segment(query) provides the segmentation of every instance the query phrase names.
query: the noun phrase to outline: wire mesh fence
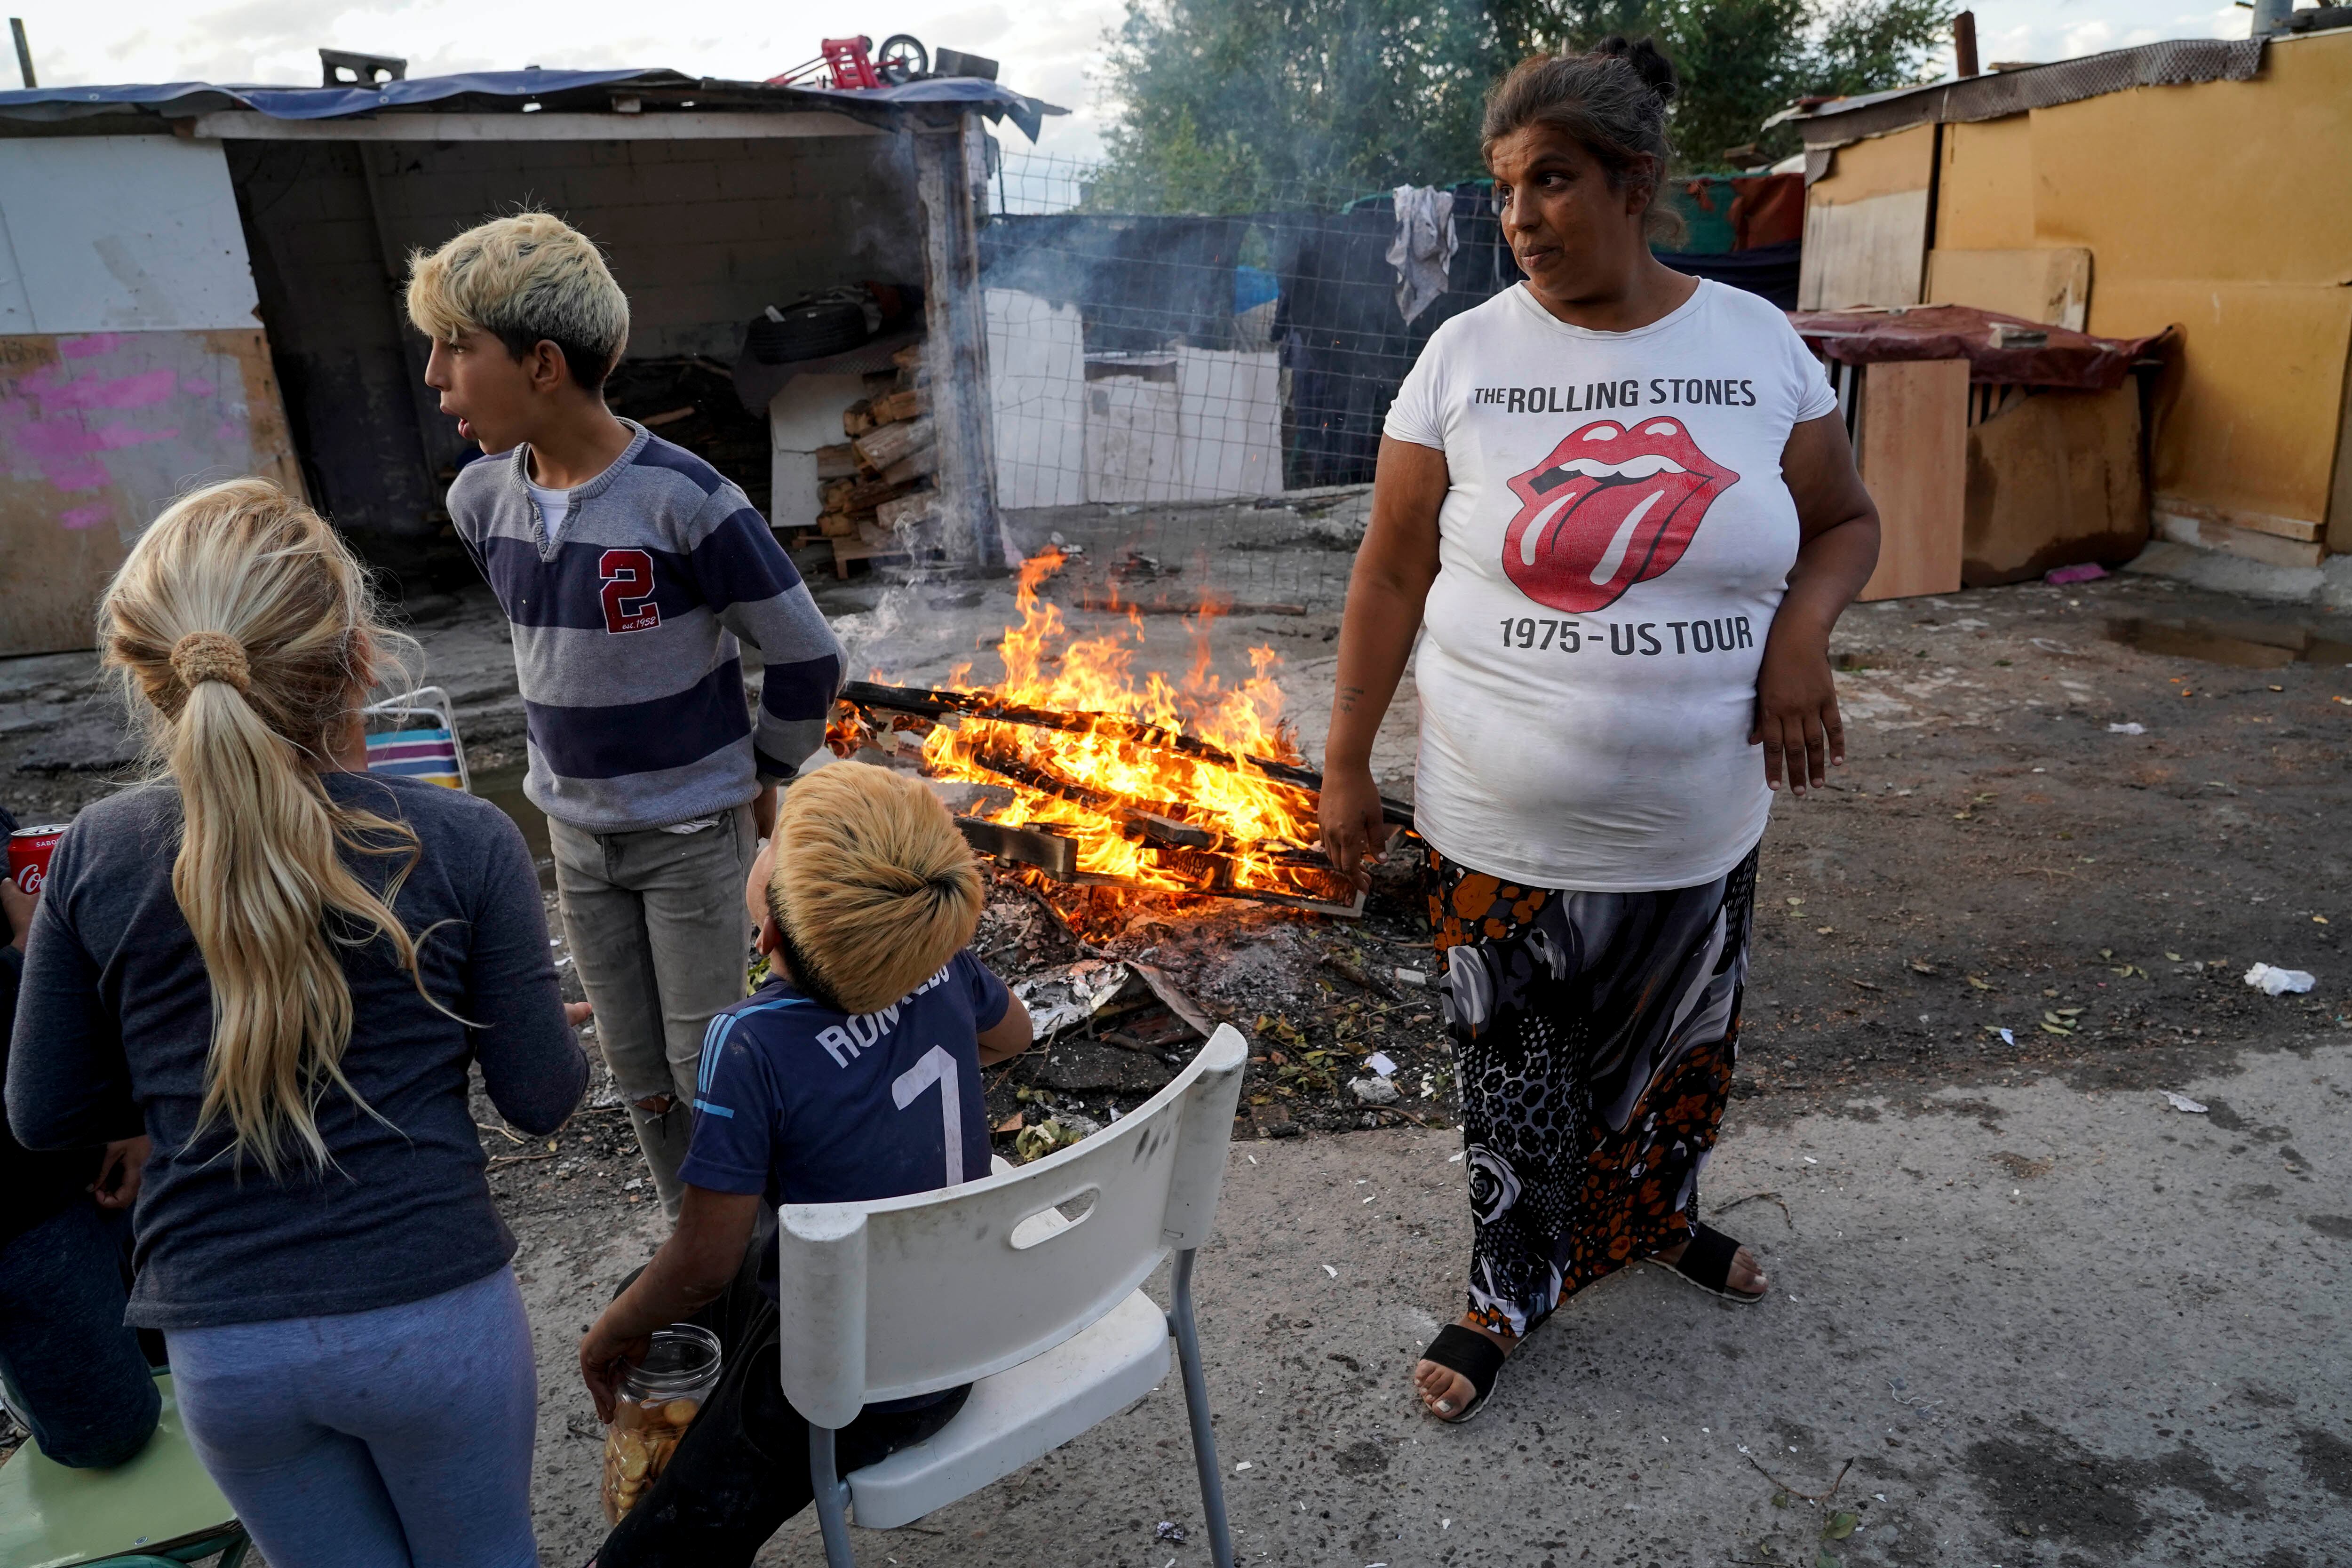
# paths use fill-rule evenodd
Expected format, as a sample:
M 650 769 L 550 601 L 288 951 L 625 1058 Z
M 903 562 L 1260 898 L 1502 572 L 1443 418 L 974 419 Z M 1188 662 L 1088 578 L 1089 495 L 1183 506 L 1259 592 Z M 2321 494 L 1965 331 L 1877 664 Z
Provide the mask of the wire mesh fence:
M 1178 194 L 1078 160 L 1031 154 L 1005 156 L 992 176 L 992 211 L 982 237 L 1000 505 L 1011 509 L 1259 497 L 1370 480 L 1386 408 L 1432 330 L 1517 280 L 1485 182 L 1406 195 L 1402 224 L 1397 193 L 1291 185 L 1215 192 L 1215 211 L 1179 211 Z

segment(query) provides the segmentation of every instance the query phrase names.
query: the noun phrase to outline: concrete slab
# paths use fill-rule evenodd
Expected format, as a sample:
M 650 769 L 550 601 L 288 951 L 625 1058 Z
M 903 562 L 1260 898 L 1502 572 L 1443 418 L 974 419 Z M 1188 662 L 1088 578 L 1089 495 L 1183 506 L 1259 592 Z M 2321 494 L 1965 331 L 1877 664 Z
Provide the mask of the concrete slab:
M 1446 1428 L 1418 1412 L 1405 1381 L 1419 1345 L 1455 1310 L 1468 1236 L 1455 1135 L 1402 1131 L 1237 1145 L 1199 1290 L 1222 1463 L 1241 1563 L 1358 1567 L 1429 1563 L 1842 1564 L 2321 1564 L 2352 1557 L 2352 1390 L 2341 1305 L 2352 1253 L 2352 1047 L 2254 1054 L 2180 1087 L 2210 1110 L 2183 1114 L 2155 1091 L 2079 1090 L 2058 1078 L 1936 1095 L 1910 1115 L 1866 1100 L 1777 1125 L 1736 1121 L 1707 1173 L 1706 1209 L 1763 1253 L 1775 1292 L 1753 1309 L 1723 1304 L 1650 1265 L 1585 1292 L 1532 1338 L 1474 1422 Z M 1180 1389 L 1172 1379 L 1134 1410 L 911 1530 L 856 1533 L 860 1562 L 905 1567 L 1206 1563 Z M 567 1453 L 564 1482 L 542 1491 L 542 1544 L 551 1563 L 586 1555 L 595 1447 L 543 1433 L 541 1457 Z M 563 1300 L 534 1296 L 550 1404 L 576 1410 Z M 814 1518 L 803 1515 L 761 1554 L 763 1563 L 820 1563 Z M 1162 1519 L 1192 1532 L 1181 1548 L 1153 1539 Z

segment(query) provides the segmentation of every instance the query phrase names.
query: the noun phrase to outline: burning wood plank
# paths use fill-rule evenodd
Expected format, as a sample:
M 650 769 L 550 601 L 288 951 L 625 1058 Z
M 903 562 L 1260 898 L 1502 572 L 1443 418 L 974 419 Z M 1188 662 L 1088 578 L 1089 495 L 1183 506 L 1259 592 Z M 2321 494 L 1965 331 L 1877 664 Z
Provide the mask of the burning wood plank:
M 1098 735 L 1150 748 L 1172 751 L 1215 766 L 1244 773 L 1255 773 L 1298 789 L 1319 793 L 1324 780 L 1318 772 L 1299 764 L 1234 753 L 1196 736 L 1113 714 L 1051 710 L 1003 701 L 988 691 L 961 692 L 853 681 L 845 684 L 839 699 L 856 709 L 908 714 L 935 720 L 950 715 L 1068 732 Z M 1383 816 L 1388 821 L 1409 828 L 1413 823 L 1409 805 L 1383 797 Z
M 1065 885 L 1240 899 L 1341 914 L 1360 912 L 1362 895 L 1315 847 L 1320 775 L 1306 765 L 1280 716 L 1282 693 L 1268 673 L 1278 659 L 1270 648 L 1251 649 L 1252 676 L 1230 687 L 1213 672 L 1207 644 L 1197 641 L 1189 673 L 1137 672 L 1135 646 L 1145 640 L 1140 619 L 1118 632 L 1073 639 L 1037 586 L 1063 563 L 1056 555 L 1024 563 L 1017 600 L 1022 617 L 998 645 L 1005 676 L 995 687 L 947 689 L 851 682 L 828 731 L 828 744 L 845 756 L 870 744 L 914 760 L 927 777 L 1000 786 L 1013 792 L 1009 805 L 980 807 L 967 837 L 998 859 L 1030 867 Z M 1385 802 L 1391 819 L 1410 824 L 1410 808 Z M 1109 897 L 1087 905 L 1116 908 Z

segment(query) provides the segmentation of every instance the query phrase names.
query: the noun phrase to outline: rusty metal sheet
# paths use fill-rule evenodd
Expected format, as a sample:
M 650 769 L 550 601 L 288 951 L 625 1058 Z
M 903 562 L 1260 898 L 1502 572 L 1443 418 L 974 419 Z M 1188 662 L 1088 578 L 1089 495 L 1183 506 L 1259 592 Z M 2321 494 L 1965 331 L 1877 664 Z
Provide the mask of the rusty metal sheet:
M 1961 359 L 1969 361 L 1969 380 L 1977 383 L 2051 386 L 2084 390 L 2112 390 L 2124 383 L 2135 360 L 2169 348 L 2173 331 L 2140 338 L 2107 339 L 1969 306 L 1932 305 L 1916 307 L 1788 312 L 1790 321 L 1810 348 L 1829 360 L 1849 364 Z

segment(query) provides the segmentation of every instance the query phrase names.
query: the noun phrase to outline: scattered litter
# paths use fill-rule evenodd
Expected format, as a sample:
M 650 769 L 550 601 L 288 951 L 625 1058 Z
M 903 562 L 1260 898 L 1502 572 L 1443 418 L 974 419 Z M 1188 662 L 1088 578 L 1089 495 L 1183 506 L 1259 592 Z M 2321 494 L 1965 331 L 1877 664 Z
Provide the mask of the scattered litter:
M 1465 1152 L 1458 1151 L 1449 1157 L 1447 1163 L 1463 1163 L 1465 1156 Z
M 2262 963 L 2255 963 L 2243 976 L 2245 984 L 2262 990 L 2266 994 L 2274 997 L 2285 993 L 2306 994 L 2314 988 L 2315 978 L 2310 973 L 2276 967 Z
M 640 1190 L 644 1184 L 642 1178 L 633 1178 L 623 1184 L 623 1190 L 627 1193 Z
M 1181 1524 L 1171 1521 L 1163 1521 L 1157 1523 L 1154 1539 L 1181 1545 L 1187 1542 L 1188 1532 Z
M 2142 724 L 2136 722 L 2111 723 L 2106 726 L 2108 732 L 2130 736 L 2138 736 L 2146 733 L 2146 729 Z
M 2014 1047 L 2016 1042 L 2013 1033 L 2010 1028 L 1992 1026 L 1982 1026 L 1985 1030 L 1999 1037 L 2004 1045 Z
M 1394 1103 L 1401 1098 L 1401 1092 L 1391 1078 L 1382 1076 L 1354 1079 L 1348 1085 L 1349 1090 L 1360 1102 L 1368 1105 L 1383 1105 Z
M 1421 970 L 1399 966 L 1394 971 L 1394 977 L 1398 983 L 1412 986 L 1426 987 L 1429 982 L 1428 973 Z
M 2086 563 L 2053 569 L 2044 574 L 2044 583 L 2057 586 L 2098 580 L 2110 574 L 2105 567 L 2095 563 Z
M 1326 1264 L 1322 1268 L 1331 1279 L 1336 1279 L 1339 1276 L 1339 1272 L 1335 1267 Z
M 1102 1130 L 1101 1125 L 1085 1117 L 1070 1112 L 1064 1112 L 1040 1124 L 1024 1128 L 1016 1133 L 1014 1142 L 1014 1163 L 1024 1164 L 1066 1148 Z
M 1253 1462 L 1247 1461 L 1240 1461 L 1235 1464 L 1235 1473 L 1246 1472 L 1254 1468 Z
M 2185 1113 L 2202 1114 L 2208 1113 L 2209 1109 L 2206 1105 L 2180 1093 L 2170 1090 L 2162 1090 L 2161 1092 L 2174 1110 Z
M 1392 1077 L 1398 1069 L 1397 1064 L 1384 1053 L 1376 1051 L 1366 1058 L 1365 1065 L 1380 1077 L 1385 1079 Z
M 1806 1155 L 1803 1159 L 1803 1163 L 1809 1165 L 1813 1165 L 1818 1163 L 1817 1158 Z
M 1255 1165 L 1258 1163 L 1254 1154 L 1246 1156 L 1249 1163 Z
M 1132 976 L 1126 964 L 1090 959 L 1041 973 L 1015 984 L 1012 988 L 1032 1013 L 1036 1038 L 1041 1042 L 1103 1010 L 1127 988 Z

